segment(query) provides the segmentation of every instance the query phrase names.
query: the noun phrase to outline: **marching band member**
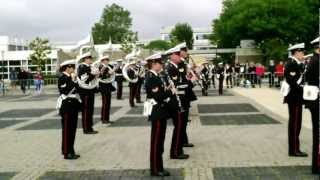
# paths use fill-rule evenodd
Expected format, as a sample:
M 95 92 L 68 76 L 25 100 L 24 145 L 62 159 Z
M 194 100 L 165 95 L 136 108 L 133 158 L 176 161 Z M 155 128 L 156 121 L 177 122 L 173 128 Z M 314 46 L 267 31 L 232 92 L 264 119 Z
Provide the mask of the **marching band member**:
M 99 86 L 99 90 L 102 96 L 102 103 L 101 116 L 101 120 L 103 124 L 111 123 L 110 118 L 111 96 L 111 94 L 114 90 L 115 92 L 115 88 L 112 84 L 112 81 L 108 81 L 108 80 L 113 72 L 109 72 L 112 71 L 113 67 L 113 66 L 109 64 L 109 56 L 102 56 L 104 57 L 100 58 L 100 63 L 101 63 L 99 67 L 100 75 Z
M 184 99 L 185 103 L 182 104 L 184 104 L 183 121 L 183 137 L 182 135 L 183 143 L 183 147 L 193 147 L 195 146 L 191 143 L 189 143 L 189 139 L 187 133 L 187 126 L 189 119 L 189 110 L 191 107 L 191 102 L 197 100 L 197 98 L 193 90 L 192 91 L 193 85 L 193 84 L 190 79 L 187 79 L 187 74 L 189 70 L 188 65 L 186 61 L 186 58 L 189 57 L 188 54 L 188 50 L 185 42 L 178 45 L 177 46 L 180 50 L 180 54 L 181 62 L 179 65 L 179 69 L 180 77 L 182 78 L 182 82 L 187 84 L 187 87 L 184 89 L 185 93 L 184 95 L 181 95 L 181 98 Z
M 96 86 L 94 86 L 87 88 L 81 87 L 80 83 L 79 85 L 79 92 L 83 107 L 82 114 L 82 122 L 83 130 L 84 134 L 94 134 L 98 133 L 97 131 L 93 130 L 93 123 L 94 103 L 94 95 L 96 91 Z M 84 81 L 85 85 L 89 85 L 93 80 L 97 78 L 98 75 L 93 74 L 92 71 L 91 65 L 93 61 L 91 53 L 84 53 L 79 59 L 83 62 L 79 65 L 77 74 L 78 76 L 78 84 L 79 82 L 83 83 Z
M 77 85 L 75 82 L 75 75 L 74 73 L 76 61 L 74 60 L 69 60 L 60 64 L 60 70 L 62 73 L 58 81 L 58 87 L 60 94 L 58 101 L 57 108 L 59 108 L 59 113 L 61 117 L 62 131 L 62 154 L 64 155 L 64 159 L 72 160 L 77 159 L 81 156 L 75 153 L 74 146 L 78 117 L 78 113 L 81 108 L 81 105 L 79 101 L 75 96 Z
M 138 85 L 137 80 L 139 79 L 133 81 L 129 81 L 129 90 L 130 88 L 129 101 L 130 107 L 135 107 L 135 103 L 134 100 L 136 96 L 137 92 Z M 138 68 L 136 64 L 136 58 L 134 57 L 130 57 L 129 61 L 130 61 L 129 63 L 131 67 L 129 68 L 127 73 L 129 78 L 132 79 L 136 79 L 138 75 L 137 68 L 138 70 Z
M 219 63 L 218 64 L 218 65 L 216 73 L 217 78 L 219 82 L 219 95 L 223 95 L 223 87 L 224 75 L 225 69 L 224 71 L 223 63 L 221 62 Z
M 148 66 L 149 70 L 146 74 L 146 81 L 145 85 L 147 96 L 147 102 L 153 102 L 152 109 L 147 119 L 152 122 L 151 129 L 150 166 L 151 174 L 153 176 L 168 176 L 171 174 L 167 171 L 163 169 L 163 160 L 162 155 L 164 151 L 164 143 L 166 131 L 167 124 L 167 120 L 169 116 L 167 105 L 168 100 L 175 92 L 173 89 L 169 90 L 164 87 L 164 83 L 161 79 L 159 74 L 163 66 L 163 62 L 161 54 L 156 54 L 147 58 Z
M 302 85 L 303 81 L 304 66 L 303 62 L 304 58 L 304 50 L 305 46 L 303 42 L 302 44 L 297 44 L 292 46 L 288 49 L 292 54 L 287 63 L 285 69 L 285 77 L 286 81 L 289 85 L 290 89 L 289 93 L 284 97 L 284 102 L 288 104 L 289 114 L 288 142 L 289 148 L 288 147 L 289 152 L 289 156 L 304 157 L 308 156 L 305 152 L 301 152 L 300 147 L 299 135 L 301 130 L 302 118 L 303 91 Z
M 310 110 L 312 119 L 313 141 L 312 165 L 312 173 L 316 174 L 320 174 L 320 147 L 319 140 L 320 142 L 319 135 L 320 137 L 319 130 L 319 96 L 316 100 L 312 100 L 306 101 L 305 106 Z M 315 86 L 319 88 L 319 67 L 320 51 L 319 40 L 320 42 L 320 37 L 317 38 L 310 43 L 314 46 L 315 50 L 312 56 L 306 71 L 305 78 L 306 84 L 310 85 L 311 86 Z
M 115 70 L 115 80 L 117 84 L 117 99 L 120 100 L 122 99 L 123 83 L 124 80 L 122 72 L 123 65 L 122 64 L 122 59 L 115 60 L 117 61 L 117 66 Z
M 213 88 L 216 89 L 215 82 L 216 71 L 216 67 L 213 63 L 210 69 L 211 79 Z
M 202 86 L 203 84 L 202 91 L 202 95 L 204 96 L 208 96 L 208 89 L 210 84 L 209 75 L 210 72 L 209 67 L 207 62 L 203 64 L 203 69 L 201 71 Z
M 184 122 L 183 112 L 184 112 L 186 108 L 189 108 L 189 103 L 186 98 L 183 98 L 183 96 L 178 95 L 176 96 L 176 100 L 178 103 L 179 108 L 171 108 L 170 115 L 172 116 L 174 127 L 170 152 L 170 158 L 173 159 L 188 159 L 190 155 L 184 154 L 183 149 L 184 128 L 183 125 L 187 122 Z M 180 48 L 175 47 L 166 51 L 166 55 L 169 55 L 170 59 L 170 61 L 167 66 L 166 69 L 167 74 L 170 79 L 174 84 L 178 91 L 177 94 L 185 94 L 185 88 L 189 86 L 188 85 L 187 82 L 182 82 L 183 78 L 182 79 L 181 74 L 179 71 L 179 65 L 181 62 L 180 52 Z M 173 99 L 169 101 L 173 101 L 175 99 Z
M 145 76 L 145 70 L 142 64 L 141 60 L 137 63 L 138 71 L 138 79 L 137 86 L 136 101 L 138 103 L 142 103 L 141 98 L 141 89 L 144 82 Z

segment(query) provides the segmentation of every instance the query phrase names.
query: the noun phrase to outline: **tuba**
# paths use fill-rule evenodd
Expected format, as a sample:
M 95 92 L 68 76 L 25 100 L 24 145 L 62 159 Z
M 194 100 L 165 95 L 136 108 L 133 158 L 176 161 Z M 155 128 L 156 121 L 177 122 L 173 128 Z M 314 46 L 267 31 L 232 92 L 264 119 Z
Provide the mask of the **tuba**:
M 122 71 L 124 78 L 130 82 L 131 83 L 135 83 L 137 82 L 139 77 L 139 73 L 137 67 L 135 63 L 126 63 L 123 68 Z
M 96 63 L 99 64 L 98 68 L 99 70 L 100 69 L 100 74 L 102 75 L 99 78 L 99 82 L 104 83 L 106 84 L 111 83 L 114 81 L 115 77 L 115 73 L 114 69 L 113 69 L 108 65 L 101 63 Z M 102 77 L 105 73 L 106 72 L 107 72 L 106 77 Z M 100 65 L 101 67 L 102 65 L 101 70 L 100 67 Z

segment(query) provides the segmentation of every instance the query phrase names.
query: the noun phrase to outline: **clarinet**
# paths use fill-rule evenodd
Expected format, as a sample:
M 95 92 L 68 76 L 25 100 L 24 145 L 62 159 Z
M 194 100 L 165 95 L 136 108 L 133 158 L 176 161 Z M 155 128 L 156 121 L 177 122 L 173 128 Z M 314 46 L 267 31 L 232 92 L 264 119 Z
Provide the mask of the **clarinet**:
M 166 72 L 167 82 L 168 80 L 169 85 L 173 86 L 171 87 L 177 90 L 172 79 L 171 78 L 168 72 Z M 180 112 L 184 112 L 184 109 L 181 103 L 180 97 L 178 95 L 176 91 L 175 95 L 178 102 L 178 107 L 179 105 Z

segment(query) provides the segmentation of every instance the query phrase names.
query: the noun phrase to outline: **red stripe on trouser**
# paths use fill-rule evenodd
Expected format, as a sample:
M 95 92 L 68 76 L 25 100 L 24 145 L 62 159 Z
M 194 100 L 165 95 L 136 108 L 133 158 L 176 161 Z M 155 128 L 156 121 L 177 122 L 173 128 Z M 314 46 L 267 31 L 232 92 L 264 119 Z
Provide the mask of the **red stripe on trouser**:
M 68 115 L 66 112 L 64 115 L 64 138 L 63 136 L 64 140 L 64 154 L 65 156 L 68 152 L 68 150 L 67 143 L 68 145 L 67 141 L 68 137 L 67 139 L 67 130 L 68 126 L 67 128 Z
M 105 111 L 106 109 L 105 114 L 105 119 L 103 119 L 109 121 L 109 99 L 106 99 L 110 97 L 109 96 L 105 96 L 106 100 L 105 98 L 105 104 L 106 102 L 105 107 Z M 106 114 L 108 114 L 108 118 L 107 115 Z
M 157 154 L 158 144 L 159 136 L 158 138 L 159 134 L 160 126 L 160 121 L 161 120 L 157 121 L 156 126 L 156 130 L 154 147 L 153 160 L 154 160 L 153 165 L 153 170 L 154 172 L 158 172 L 158 156 Z
M 179 150 L 180 135 L 181 133 L 180 134 L 181 128 L 181 116 L 180 118 L 181 113 L 179 112 L 178 111 L 177 121 L 178 119 L 177 126 L 177 130 L 176 145 L 175 152 L 175 156 L 178 156 L 179 154 L 178 150 Z

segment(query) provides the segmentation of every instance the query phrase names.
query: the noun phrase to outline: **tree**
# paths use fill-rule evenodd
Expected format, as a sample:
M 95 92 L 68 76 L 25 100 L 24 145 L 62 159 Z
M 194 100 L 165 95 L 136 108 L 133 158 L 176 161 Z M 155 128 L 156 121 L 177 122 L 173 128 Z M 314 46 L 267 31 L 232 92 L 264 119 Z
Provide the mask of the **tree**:
M 119 44 L 127 40 L 128 35 L 129 37 L 133 33 L 130 29 L 132 25 L 132 19 L 130 16 L 130 12 L 122 7 L 116 4 L 111 4 L 113 5 L 106 5 L 106 6 L 103 11 L 100 21 L 96 23 L 92 29 L 93 39 L 94 37 L 94 42 L 100 44 L 104 44 L 108 42 L 110 37 L 112 39 L 113 43 L 119 43 Z
M 171 46 L 169 42 L 162 40 L 156 40 L 152 41 L 145 47 L 146 49 L 155 50 L 166 50 L 170 48 Z
M 188 49 L 192 49 L 193 47 L 193 40 L 194 42 L 193 36 L 193 32 L 192 28 L 189 24 L 185 23 L 179 23 L 175 25 L 174 29 L 170 32 L 171 40 L 172 44 L 175 45 L 179 43 L 186 42 Z
M 288 45 L 300 42 L 309 42 L 317 36 L 319 28 L 318 13 L 318 8 L 320 4 L 319 0 L 307 0 L 303 1 L 297 0 L 261 0 L 257 1 L 247 0 L 224 0 L 223 5 L 223 11 L 218 19 L 213 20 L 213 33 L 210 39 L 211 39 L 212 43 L 218 44 L 219 47 L 230 48 L 236 47 L 242 39 L 254 39 L 265 55 L 265 59 L 274 58 L 274 59 L 287 57 L 286 50 Z
M 120 48 L 123 52 L 127 54 L 131 52 L 135 46 L 135 44 L 134 42 L 138 41 L 137 40 L 137 33 L 130 32 L 130 33 L 125 34 L 122 41 L 121 46 L 121 48 Z
M 42 39 L 38 37 L 35 38 L 35 39 L 30 42 L 29 47 L 33 52 L 30 54 L 29 58 L 30 58 L 33 65 L 37 65 L 42 69 L 46 68 L 45 67 L 46 62 L 49 60 L 48 56 L 51 52 L 51 48 L 49 44 L 49 40 L 47 39 Z

